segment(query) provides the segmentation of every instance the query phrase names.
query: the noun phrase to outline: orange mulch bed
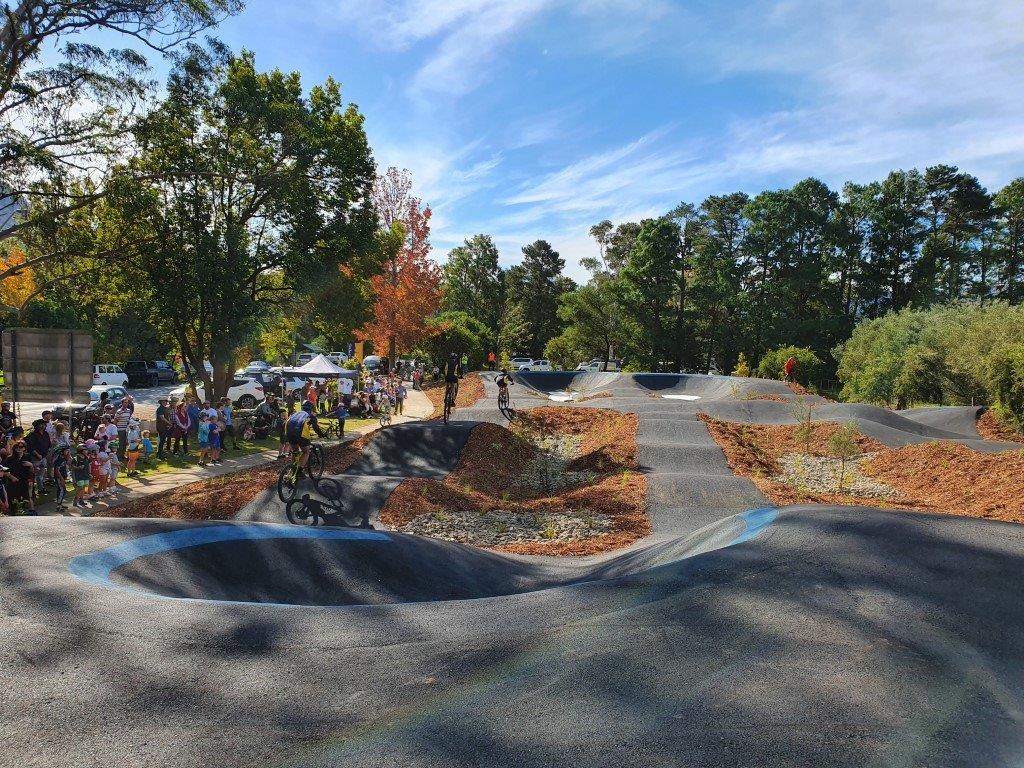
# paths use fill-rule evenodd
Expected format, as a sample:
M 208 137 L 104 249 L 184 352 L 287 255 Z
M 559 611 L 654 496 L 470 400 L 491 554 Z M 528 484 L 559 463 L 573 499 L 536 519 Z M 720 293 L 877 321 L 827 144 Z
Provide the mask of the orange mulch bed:
M 866 474 L 899 492 L 899 497 L 884 500 L 856 496 L 818 493 L 772 480 L 779 472 L 778 458 L 784 454 L 804 451 L 804 444 L 795 437 L 796 425 L 754 425 L 720 421 L 703 414 L 699 415 L 725 454 L 730 467 L 736 474 L 747 477 L 776 505 L 811 503 L 866 506 L 940 512 L 955 515 L 1024 523 L 1024 450 L 987 454 L 954 443 L 934 442 L 892 449 L 860 434 L 856 439 L 861 451 L 877 454 L 863 466 Z M 826 422 L 815 422 L 809 453 L 827 456 L 827 439 L 840 425 Z
M 455 405 L 455 409 L 470 407 L 485 396 L 483 384 L 478 374 L 470 373 L 460 380 Z M 427 383 L 422 386 L 422 390 L 430 400 L 434 407 L 433 419 L 442 418 L 445 389 L 445 381 Z
M 797 382 L 787 382 L 788 386 L 795 394 L 803 396 L 814 396 L 819 397 L 828 402 L 836 402 L 829 398 L 825 397 L 810 390 Z
M 473 429 L 457 468 L 443 481 L 428 479 L 406 479 L 393 491 L 381 513 L 381 521 L 392 527 L 403 526 L 418 516 L 454 510 L 485 512 L 498 509 L 539 514 L 585 512 L 605 515 L 611 519 L 615 530 L 574 542 L 536 541 L 492 548 L 511 553 L 574 556 L 588 555 L 624 547 L 650 533 L 650 522 L 645 510 L 646 478 L 636 470 L 636 415 L 598 409 L 538 408 L 520 412 L 523 423 L 515 432 L 493 424 L 482 424 Z M 569 471 L 588 471 L 597 474 L 593 481 L 547 494 L 533 493 L 520 480 L 527 465 L 538 451 L 525 435 L 546 432 L 580 437 L 579 455 L 569 464 Z
M 743 400 L 754 400 L 778 402 L 783 403 L 788 403 L 792 401 L 780 395 L 765 393 L 752 393 L 743 396 Z
M 122 505 L 97 512 L 97 517 L 138 518 L 161 518 L 185 520 L 231 520 L 243 508 L 263 492 L 275 486 L 282 464 L 278 463 L 189 483 L 170 490 L 136 499 Z M 344 471 L 358 459 L 371 436 L 367 434 L 342 445 L 328 447 L 325 451 L 325 474 L 336 474 Z
M 1024 443 L 1024 434 L 1007 425 L 993 409 L 986 409 L 977 420 L 977 429 L 982 438 L 995 441 Z

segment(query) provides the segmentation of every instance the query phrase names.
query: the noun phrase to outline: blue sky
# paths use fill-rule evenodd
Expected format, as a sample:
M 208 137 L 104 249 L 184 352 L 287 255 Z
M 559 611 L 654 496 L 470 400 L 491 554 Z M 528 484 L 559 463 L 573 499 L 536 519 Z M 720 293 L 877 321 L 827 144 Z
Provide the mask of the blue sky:
M 538 238 L 548 239 L 562 253 L 571 276 L 583 277 L 577 261 L 595 250 L 586 230 L 604 217 L 616 222 L 662 213 L 683 199 L 697 203 L 709 194 L 782 187 L 812 174 L 837 187 L 844 181 L 880 179 L 888 170 L 946 162 L 974 173 L 993 189 L 1024 172 L 1024 2 L 1009 0 L 867 2 L 816 0 L 685 2 L 681 0 L 331 0 L 249 0 L 245 12 L 223 24 L 216 34 L 235 48 L 255 51 L 258 66 L 300 70 L 307 86 L 332 74 L 367 117 L 367 131 L 379 165 L 409 168 L 418 194 L 435 209 L 433 240 L 438 260 L 464 238 L 480 231 L 494 236 L 506 264 L 520 260 L 520 247 Z

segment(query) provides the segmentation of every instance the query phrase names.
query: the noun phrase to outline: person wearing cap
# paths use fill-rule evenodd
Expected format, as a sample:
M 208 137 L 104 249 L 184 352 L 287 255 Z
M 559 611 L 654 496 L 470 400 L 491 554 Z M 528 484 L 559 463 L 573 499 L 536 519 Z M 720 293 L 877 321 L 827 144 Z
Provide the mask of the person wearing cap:
M 155 414 L 158 438 L 157 455 L 158 459 L 164 459 L 168 441 L 169 441 L 172 434 L 173 428 L 171 402 L 168 398 L 164 397 L 159 399 L 159 405 Z
M 117 453 L 119 459 L 123 462 L 126 458 L 127 434 L 128 426 L 133 414 L 131 403 L 126 396 L 117 409 L 114 417 L 114 421 L 116 428 L 116 438 L 118 442 Z

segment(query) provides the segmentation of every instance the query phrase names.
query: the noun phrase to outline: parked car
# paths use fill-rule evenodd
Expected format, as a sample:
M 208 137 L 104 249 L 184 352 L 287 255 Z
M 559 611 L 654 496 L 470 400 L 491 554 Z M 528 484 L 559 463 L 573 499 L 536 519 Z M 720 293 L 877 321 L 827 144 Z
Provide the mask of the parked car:
M 348 356 L 345 352 L 336 351 L 328 353 L 325 357 L 337 366 L 343 367 L 344 362 L 348 360 Z
M 128 385 L 128 376 L 120 366 L 115 364 L 99 364 L 94 365 L 93 386 L 99 385 L 103 386 L 114 385 L 125 387 Z
M 128 384 L 132 387 L 150 387 L 155 386 L 159 383 L 160 377 L 159 371 L 149 362 L 142 360 L 131 360 L 125 362 L 122 367 L 128 378 Z
M 102 395 L 106 393 L 106 402 L 117 408 L 128 394 L 127 390 L 120 386 L 113 386 L 95 385 L 88 390 L 88 403 L 65 403 L 55 406 L 51 409 L 56 420 L 67 422 L 71 427 L 71 439 L 76 440 L 83 440 L 93 436 L 96 427 L 100 423 Z
M 247 368 L 239 378 L 249 378 L 259 383 L 263 388 L 265 394 L 272 394 L 278 396 L 283 396 L 282 386 L 283 377 L 279 372 L 275 373 L 268 370 L 263 371 L 259 370 L 251 370 Z
M 376 372 L 382 365 L 382 360 L 381 356 L 371 355 L 365 357 L 362 362 L 369 371 Z
M 177 380 L 177 375 L 175 370 L 171 364 L 165 360 L 149 361 L 150 367 L 156 371 L 159 382 L 171 383 Z
M 529 365 L 520 366 L 517 370 L 524 371 L 532 371 L 549 372 L 553 370 L 550 361 L 546 359 L 533 360 Z
M 588 371 L 593 372 L 604 371 L 617 372 L 621 371 L 621 362 L 616 360 L 609 360 L 606 365 L 604 359 L 592 359 L 591 361 L 582 363 L 578 366 L 576 370 L 581 371 Z
M 317 355 L 317 353 L 309 352 L 303 352 L 297 356 L 295 367 L 300 367 L 304 365 L 314 359 Z
M 515 357 L 510 360 L 510 370 L 516 371 L 521 370 L 527 370 L 533 363 L 533 359 L 528 357 Z
M 207 373 L 212 376 L 213 372 L 213 367 L 209 360 L 204 360 L 203 366 Z M 191 366 L 186 360 L 182 366 L 182 370 L 187 375 L 191 370 Z
M 237 407 L 246 409 L 255 407 L 259 401 L 263 400 L 265 396 L 264 388 L 259 381 L 249 378 L 235 377 L 228 391 L 227 395 Z M 170 392 L 170 397 L 181 399 L 191 390 L 187 387 L 180 387 Z M 203 384 L 197 382 L 197 393 L 200 400 L 205 400 L 206 398 Z

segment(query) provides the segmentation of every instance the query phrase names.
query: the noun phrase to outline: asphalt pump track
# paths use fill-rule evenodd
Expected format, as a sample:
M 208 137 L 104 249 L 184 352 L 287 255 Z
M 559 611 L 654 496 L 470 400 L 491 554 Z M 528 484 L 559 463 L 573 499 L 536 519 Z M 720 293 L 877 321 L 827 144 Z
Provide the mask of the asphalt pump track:
M 573 405 L 637 412 L 639 459 L 647 478 L 653 534 L 617 554 L 569 560 L 507 556 L 446 542 L 360 527 L 312 529 L 281 525 L 282 511 L 269 497 L 257 500 L 233 523 L 41 518 L 0 518 L 0 765 L 281 765 L 934 766 L 1017 766 L 1024 758 L 1022 721 L 1024 539 L 1018 526 L 950 516 L 816 505 L 773 509 L 749 481 L 732 475 L 697 412 L 759 423 L 792 421 L 787 404 L 744 398 L 755 392 L 793 396 L 781 383 L 720 377 L 598 374 L 519 375 L 512 402 L 519 409 L 601 394 Z M 328 486 L 325 497 L 372 524 L 391 489 L 406 476 L 442 477 L 453 468 L 473 424 L 499 420 L 491 381 L 484 382 L 489 399 L 457 413 L 459 421 L 398 424 L 376 435 L 362 460 Z M 814 417 L 855 421 L 861 430 L 892 446 L 941 439 L 998 451 L 976 433 L 972 408 L 896 412 L 821 402 Z

